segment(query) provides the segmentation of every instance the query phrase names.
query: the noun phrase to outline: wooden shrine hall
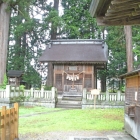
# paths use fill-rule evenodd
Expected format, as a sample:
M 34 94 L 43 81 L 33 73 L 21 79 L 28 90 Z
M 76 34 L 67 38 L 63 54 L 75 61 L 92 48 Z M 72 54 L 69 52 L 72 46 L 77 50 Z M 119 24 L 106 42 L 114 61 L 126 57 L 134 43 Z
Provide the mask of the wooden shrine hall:
M 79 40 L 52 40 L 48 46 L 47 46 L 45 51 L 39 59 L 40 62 L 52 62 L 53 66 L 54 79 L 53 80 L 54 85 L 53 86 L 57 88 L 58 92 L 63 94 L 63 96 L 82 96 L 82 94 L 83 88 L 87 88 L 87 90 L 89 90 L 97 87 L 97 70 L 100 69 L 105 69 L 108 58 L 108 49 L 106 43 L 102 40 L 83 40 L 77 39 Z
M 140 0 L 92 0 L 92 2 L 90 6 L 90 12 L 91 16 L 96 17 L 98 26 L 99 25 L 105 25 L 109 26 L 110 25 L 112 26 L 125 25 L 124 27 L 126 35 L 126 46 L 130 53 L 131 51 L 132 53 L 132 44 L 131 39 L 132 41 L 131 32 L 132 34 L 131 28 L 132 27 L 128 25 L 136 25 L 140 24 Z M 131 135 L 138 140 L 140 140 L 140 68 L 136 69 L 138 70 L 133 69 L 132 65 L 133 63 L 132 59 L 133 59 L 132 54 L 126 56 L 129 56 L 127 57 L 128 73 L 125 74 L 120 76 L 122 79 L 124 78 L 126 82 L 125 99 L 125 117 L 124 115 L 125 130 Z

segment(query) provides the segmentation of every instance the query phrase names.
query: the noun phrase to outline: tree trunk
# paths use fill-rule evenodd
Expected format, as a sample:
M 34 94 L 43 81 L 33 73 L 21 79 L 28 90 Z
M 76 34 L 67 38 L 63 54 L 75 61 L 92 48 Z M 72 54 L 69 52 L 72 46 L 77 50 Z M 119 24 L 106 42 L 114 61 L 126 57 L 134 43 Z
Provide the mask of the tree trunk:
M 3 83 L 4 75 L 6 72 L 7 57 L 7 53 L 9 33 L 9 26 L 10 16 L 10 12 L 8 12 L 6 11 L 7 5 L 6 3 L 2 3 L 0 6 L 0 84 L 2 84 Z
M 48 62 L 48 72 L 46 85 L 49 86 L 53 86 L 53 64 L 50 62 Z M 56 28 L 52 22 L 51 33 L 51 40 L 52 40 L 56 39 L 57 33 L 57 26 Z M 59 1 L 60 0 L 54 0 L 54 8 L 57 12 L 58 11 Z
M 132 31 L 131 26 L 127 26 L 129 25 L 125 26 L 124 27 L 125 36 L 126 42 L 126 48 L 127 62 L 127 72 L 129 72 L 133 70 L 133 60 L 132 45 Z

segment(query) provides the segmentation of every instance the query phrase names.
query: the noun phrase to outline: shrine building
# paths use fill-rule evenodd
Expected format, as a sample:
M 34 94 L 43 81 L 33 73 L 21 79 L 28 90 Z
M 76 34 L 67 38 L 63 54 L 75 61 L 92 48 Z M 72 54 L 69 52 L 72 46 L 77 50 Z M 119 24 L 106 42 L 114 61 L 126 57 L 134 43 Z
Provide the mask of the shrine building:
M 53 86 L 57 88 L 58 93 L 62 93 L 63 95 L 74 96 L 82 96 L 82 93 L 84 87 L 88 90 L 92 89 L 97 88 L 97 70 L 101 69 L 105 69 L 108 58 L 108 49 L 106 43 L 102 40 L 96 40 L 89 39 L 84 40 L 78 39 L 75 40 L 67 39 L 65 40 L 53 40 L 49 43 L 41 57 L 40 56 L 39 61 L 43 63 L 46 62 L 52 62 L 53 66 Z

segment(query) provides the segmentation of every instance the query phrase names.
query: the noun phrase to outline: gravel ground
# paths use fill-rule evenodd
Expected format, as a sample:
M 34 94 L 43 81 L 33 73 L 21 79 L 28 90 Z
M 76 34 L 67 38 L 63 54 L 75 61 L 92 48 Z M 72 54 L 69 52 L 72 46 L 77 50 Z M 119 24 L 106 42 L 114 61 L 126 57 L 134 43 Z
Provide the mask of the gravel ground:
M 82 136 L 86 137 L 99 136 L 103 137 L 104 136 L 106 137 L 108 135 L 123 135 L 127 134 L 124 132 L 108 131 L 104 131 L 100 132 L 98 131 L 94 131 L 90 130 L 92 131 L 72 131 L 66 132 L 62 131 L 52 132 L 48 132 L 41 134 L 30 133 L 25 135 L 19 135 L 19 140 L 69 140 L 69 137 L 72 136 Z

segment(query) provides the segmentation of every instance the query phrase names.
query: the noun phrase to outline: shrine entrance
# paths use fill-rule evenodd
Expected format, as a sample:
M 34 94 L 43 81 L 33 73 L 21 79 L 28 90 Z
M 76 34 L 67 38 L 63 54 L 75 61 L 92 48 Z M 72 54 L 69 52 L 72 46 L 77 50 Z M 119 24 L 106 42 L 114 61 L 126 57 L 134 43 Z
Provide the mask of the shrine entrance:
M 95 87 L 96 82 L 94 82 L 95 78 L 94 73 L 95 75 L 94 70 L 95 69 L 94 65 L 83 65 L 79 64 L 72 66 L 74 65 L 70 65 L 66 64 L 65 65 L 55 64 L 54 67 L 54 84 L 58 91 L 58 93 L 62 93 L 64 97 L 65 96 L 82 96 L 83 88 L 87 88 L 85 89 L 89 90 Z
M 78 72 L 74 73 L 75 72 L 71 73 L 66 73 L 65 71 L 64 78 L 64 87 L 63 96 L 82 96 L 83 82 L 83 72 L 77 73 Z

